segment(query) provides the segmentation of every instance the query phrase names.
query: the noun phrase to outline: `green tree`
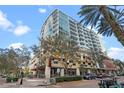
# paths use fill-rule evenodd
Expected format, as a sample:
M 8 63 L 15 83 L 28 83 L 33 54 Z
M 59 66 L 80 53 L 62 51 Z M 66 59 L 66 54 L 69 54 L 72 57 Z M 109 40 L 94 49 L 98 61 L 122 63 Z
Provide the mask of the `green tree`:
M 82 22 L 84 26 L 92 25 L 91 26 L 91 30 L 93 27 L 96 28 L 98 30 L 98 34 L 99 33 L 105 36 L 105 35 L 110 36 L 111 36 L 113 32 L 114 35 L 123 46 L 124 46 L 124 13 L 122 9 L 118 9 L 114 6 L 98 5 L 85 5 L 80 8 L 80 12 L 78 12 L 78 16 L 79 14 L 81 18 L 82 16 L 81 24 Z
M 27 47 L 23 46 L 22 47 L 21 49 L 15 49 L 11 48 L 9 49 L 5 48 L 7 49 L 0 49 L 0 73 L 4 74 L 8 74 L 13 73 L 18 74 L 19 72 L 19 68 L 23 67 L 21 66 L 26 66 L 24 67 L 28 66 L 28 64 L 30 57 L 30 52 Z
M 18 66 L 21 66 L 19 67 L 23 66 L 27 66 L 29 62 L 30 58 L 30 52 L 28 48 L 24 45 L 23 46 L 22 45 L 20 49 L 15 49 L 15 50 L 18 55 Z
M 61 57 L 61 62 L 64 67 L 66 71 L 67 74 L 67 69 L 70 67 L 71 68 L 73 64 L 77 64 L 75 63 L 79 61 L 79 56 L 80 58 L 79 53 L 79 48 L 76 43 L 77 42 L 75 42 L 71 40 L 67 37 L 62 35 L 58 35 L 56 36 L 46 38 L 48 39 L 41 40 L 41 48 L 45 51 L 43 51 L 44 53 L 42 54 L 46 55 L 42 57 L 45 57 L 45 60 L 51 57 L 55 57 L 55 55 L 58 55 L 60 59 Z
M 2 74 L 6 73 L 8 64 L 7 61 L 6 57 L 7 57 L 6 53 L 8 52 L 4 50 L 6 49 L 0 49 L 0 73 Z
M 40 51 L 39 46 L 35 45 L 32 45 L 30 48 L 32 51 L 34 55 L 35 55 Z
M 0 56 L 0 70 L 2 74 L 8 74 L 14 71 L 16 72 L 17 70 L 17 65 L 16 67 L 17 59 L 17 55 L 15 51 L 11 48 L 12 49 L 1 49 Z

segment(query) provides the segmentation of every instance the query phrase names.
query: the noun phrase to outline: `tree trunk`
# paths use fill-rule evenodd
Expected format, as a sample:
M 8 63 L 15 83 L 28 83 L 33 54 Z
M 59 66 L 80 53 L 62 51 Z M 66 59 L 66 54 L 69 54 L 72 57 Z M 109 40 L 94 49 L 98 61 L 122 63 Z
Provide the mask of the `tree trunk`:
M 124 47 L 124 32 L 122 28 L 121 30 L 121 28 L 117 22 L 116 21 L 116 20 L 111 19 L 109 12 L 106 6 L 104 5 L 100 5 L 102 6 L 99 6 L 101 12 L 103 16 L 108 23 L 108 25 L 109 23 L 111 27 L 114 34 L 118 40 L 119 42 L 120 40 L 120 42 Z

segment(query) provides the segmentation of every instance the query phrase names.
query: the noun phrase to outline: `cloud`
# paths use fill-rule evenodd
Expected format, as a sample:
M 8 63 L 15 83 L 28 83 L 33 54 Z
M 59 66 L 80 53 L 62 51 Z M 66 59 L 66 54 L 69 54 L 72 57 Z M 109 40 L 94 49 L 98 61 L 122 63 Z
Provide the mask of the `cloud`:
M 0 10 L 0 28 L 2 28 L 4 30 L 9 29 L 13 27 L 13 23 L 7 18 L 7 15 Z
M 114 58 L 115 59 L 119 59 L 123 61 L 124 61 L 124 48 L 110 47 L 112 48 L 108 49 L 108 56 Z
M 8 48 L 12 48 L 11 47 L 15 49 L 19 48 L 20 50 L 22 45 L 23 47 L 23 43 L 12 43 L 14 44 L 10 44 L 8 47 Z
M 0 10 L 0 29 L 11 32 L 12 33 L 16 35 L 16 36 L 20 36 L 25 34 L 29 32 L 30 30 L 30 29 L 26 24 L 25 26 L 21 20 L 17 21 L 17 24 L 12 24 L 14 23 L 10 21 L 7 17 L 7 15 Z
M 26 25 L 20 24 L 16 26 L 13 32 L 16 36 L 20 36 L 25 34 L 29 32 L 31 29 Z
M 43 8 L 39 8 L 38 11 L 42 14 L 47 12 L 47 10 Z

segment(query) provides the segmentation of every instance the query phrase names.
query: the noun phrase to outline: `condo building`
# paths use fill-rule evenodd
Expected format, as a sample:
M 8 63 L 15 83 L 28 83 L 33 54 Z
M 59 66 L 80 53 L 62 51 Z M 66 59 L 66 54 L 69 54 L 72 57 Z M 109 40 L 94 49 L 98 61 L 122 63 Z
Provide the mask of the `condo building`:
M 76 42 L 80 48 L 84 48 L 89 49 L 95 52 L 98 52 L 102 50 L 102 46 L 100 45 L 102 45 L 100 41 L 101 41 L 98 35 L 93 31 L 85 27 L 77 21 L 71 17 L 62 12 L 58 10 L 54 10 L 56 11 L 53 11 L 49 17 L 47 19 L 44 24 L 42 28 L 41 33 L 42 38 L 46 38 L 48 36 L 53 36 L 58 34 L 61 35 L 65 35 L 71 39 L 72 40 Z
M 101 42 L 102 41 L 96 33 L 96 32 L 93 31 L 85 27 L 80 23 L 71 17 L 57 9 L 56 9 L 49 15 L 42 27 L 41 31 L 41 35 L 42 39 L 45 39 L 50 36 L 62 35 L 66 36 L 72 40 L 75 41 L 82 51 L 81 50 L 80 65 L 78 62 L 74 64 L 70 63 L 71 67 L 69 67 L 67 73 L 64 68 L 64 67 L 61 63 L 59 59 L 59 58 L 54 59 L 51 65 L 51 69 L 50 74 L 51 72 L 51 77 L 60 76 L 64 76 L 66 74 L 71 75 L 69 76 L 82 75 L 85 73 L 97 73 L 102 70 L 106 70 L 104 68 L 105 66 L 103 65 L 101 70 L 101 67 L 98 61 L 94 60 L 94 58 L 92 54 L 92 52 L 97 54 L 101 54 L 99 53 L 104 52 L 103 45 Z M 34 65 L 36 69 L 37 68 L 36 66 L 38 62 L 37 57 L 36 55 L 31 61 L 32 66 L 33 68 L 33 64 Z M 46 72 L 45 71 L 45 67 L 42 66 L 37 72 L 38 73 L 48 73 Z M 35 68 L 35 71 L 35 72 L 32 73 L 36 73 L 36 70 Z

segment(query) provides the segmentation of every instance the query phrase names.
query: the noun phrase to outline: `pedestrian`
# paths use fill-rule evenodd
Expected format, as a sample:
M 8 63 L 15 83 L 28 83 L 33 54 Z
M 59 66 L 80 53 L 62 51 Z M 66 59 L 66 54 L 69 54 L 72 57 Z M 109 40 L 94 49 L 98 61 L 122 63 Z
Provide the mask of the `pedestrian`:
M 113 77 L 113 81 L 116 86 L 117 84 L 117 78 L 115 77 Z
M 21 70 L 20 77 L 20 83 L 18 84 L 22 85 L 23 84 L 23 80 L 24 74 Z

